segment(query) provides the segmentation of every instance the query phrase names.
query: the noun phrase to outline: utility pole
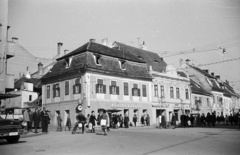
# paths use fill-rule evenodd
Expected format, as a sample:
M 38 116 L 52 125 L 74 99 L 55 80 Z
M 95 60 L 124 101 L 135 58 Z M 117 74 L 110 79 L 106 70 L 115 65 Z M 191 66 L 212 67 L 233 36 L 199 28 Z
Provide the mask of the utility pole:
M 7 56 L 6 58 L 7 48 L 7 38 L 8 20 L 8 0 L 0 0 L 0 93 L 5 93 L 5 83 L 6 67 L 6 62 Z

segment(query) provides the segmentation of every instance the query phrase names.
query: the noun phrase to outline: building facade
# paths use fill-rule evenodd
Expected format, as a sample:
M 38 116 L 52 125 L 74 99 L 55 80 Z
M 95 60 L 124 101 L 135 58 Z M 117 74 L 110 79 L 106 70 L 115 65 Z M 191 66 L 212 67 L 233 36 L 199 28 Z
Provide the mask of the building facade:
M 147 66 L 145 62 L 139 59 L 134 55 L 127 52 L 123 53 L 122 51 L 99 44 L 92 40 L 90 41 L 77 49 L 58 59 L 56 63 L 50 71 L 46 75 L 42 77 L 42 98 L 43 104 L 47 109 L 51 111 L 52 124 L 56 126 L 56 116 L 60 111 L 65 123 L 68 113 L 74 122 L 76 114 L 75 109 L 78 104 L 82 104 L 83 108 L 83 112 L 85 115 L 90 114 L 93 109 L 96 113 L 100 108 L 109 109 L 117 109 L 121 111 L 117 114 L 127 114 L 132 122 L 133 115 L 136 114 L 139 119 L 141 115 L 146 114 L 152 115 L 151 110 L 151 94 L 150 92 L 152 79 L 148 72 Z

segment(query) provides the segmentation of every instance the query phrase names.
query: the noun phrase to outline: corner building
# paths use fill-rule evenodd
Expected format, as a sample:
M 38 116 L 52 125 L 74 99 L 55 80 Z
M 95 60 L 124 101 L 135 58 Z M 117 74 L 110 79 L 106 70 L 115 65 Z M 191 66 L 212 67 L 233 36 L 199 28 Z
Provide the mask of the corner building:
M 68 113 L 69 114 L 73 124 L 74 123 L 76 114 L 75 109 L 80 102 L 83 106 L 83 111 L 84 115 L 90 114 L 93 109 L 96 113 L 99 108 L 109 109 L 117 109 L 121 110 L 118 114 L 128 114 L 131 122 L 134 114 L 137 114 L 138 120 L 139 121 L 141 115 L 146 114 L 152 115 L 151 106 L 151 83 L 152 79 L 148 71 L 147 64 L 134 55 L 127 51 L 123 52 L 115 48 L 111 48 L 97 43 L 92 38 L 89 42 L 62 57 L 57 59 L 57 61 L 50 71 L 46 75 L 42 77 L 42 98 L 43 104 L 47 109 L 51 111 L 51 124 L 56 126 L 56 122 L 57 113 L 61 113 L 65 125 Z

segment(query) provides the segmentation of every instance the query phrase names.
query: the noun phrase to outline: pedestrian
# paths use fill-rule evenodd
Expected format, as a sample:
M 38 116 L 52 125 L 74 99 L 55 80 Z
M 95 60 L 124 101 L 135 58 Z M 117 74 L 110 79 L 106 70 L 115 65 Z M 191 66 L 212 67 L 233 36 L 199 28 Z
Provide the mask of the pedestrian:
M 58 127 L 57 125 L 57 131 L 62 131 L 62 120 L 63 122 L 61 115 L 61 113 L 59 111 L 57 118 L 57 123 Z
M 29 117 L 30 121 L 29 126 L 29 131 L 32 132 L 33 118 L 33 114 L 30 108 L 29 109 Z
M 212 117 L 210 113 L 208 111 L 206 119 L 207 121 L 208 126 L 211 127 L 211 125 Z
M 146 125 L 149 126 L 150 126 L 150 118 L 149 114 L 147 114 L 146 119 Z
M 211 120 L 213 128 L 214 127 L 215 127 L 216 120 L 216 116 L 214 111 L 212 114 L 212 119 Z
M 124 119 L 124 126 L 125 128 L 129 128 L 129 118 L 127 114 L 125 114 Z
M 184 117 L 185 117 L 183 113 L 180 117 L 181 125 L 181 127 L 185 127 Z
M 165 118 L 164 113 L 162 113 L 161 122 L 161 127 L 166 129 L 166 122 Z
M 108 115 L 106 114 L 106 110 L 101 110 L 100 113 L 100 122 L 102 129 L 104 133 L 104 136 L 108 135 L 107 134 L 107 126 L 108 122 L 109 118 L 108 120 Z
M 123 118 L 121 113 L 119 117 L 120 128 L 124 127 L 123 126 Z
M 23 121 L 27 123 L 26 124 L 25 131 L 26 129 L 28 133 L 29 132 L 30 126 L 30 119 L 29 112 L 29 108 L 28 108 L 24 111 L 23 116 Z
M 141 123 L 143 127 L 144 125 L 144 115 L 142 115 L 141 119 Z
M 229 116 L 227 115 L 225 115 L 225 119 L 226 125 L 227 127 L 229 123 Z
M 35 131 L 34 133 L 38 133 L 37 130 L 39 126 L 40 118 L 41 118 L 39 114 L 38 109 L 36 108 L 34 113 L 33 114 L 32 118 L 33 118 L 34 125 Z
M 136 128 L 137 118 L 136 113 L 135 115 L 134 113 L 133 120 L 135 126 Z
M 82 114 L 82 111 L 79 111 L 77 117 L 76 115 L 76 119 L 79 121 L 77 122 L 82 124 L 82 134 L 84 134 L 85 126 L 86 121 L 86 117 Z
M 204 128 L 206 124 L 205 123 L 205 116 L 203 112 L 200 119 L 201 125 L 202 126 L 203 124 Z
M 191 125 L 193 128 L 194 119 L 193 115 L 191 115 L 190 118 Z
M 65 127 L 65 132 L 67 127 L 68 128 L 70 132 L 71 128 L 71 121 L 69 113 L 67 116 L 66 126 Z
M 171 124 L 173 125 L 173 129 L 177 128 L 176 127 L 176 120 L 174 112 L 172 114 L 172 120 Z
M 46 107 L 43 107 L 43 111 L 41 112 L 42 124 L 42 132 L 48 133 L 48 125 L 50 122 L 50 118 L 48 113 L 47 112 Z
M 161 123 L 162 117 L 161 113 L 158 117 L 159 128 L 162 129 Z
M 93 111 L 92 110 L 91 115 L 89 119 L 89 125 L 90 123 L 92 124 L 88 126 L 92 126 L 92 128 L 88 128 L 91 130 L 89 131 L 95 133 L 95 127 L 96 123 L 95 123 L 97 120 L 95 116 L 95 112 Z
M 233 127 L 233 118 L 232 114 L 230 114 L 229 118 L 229 122 Z

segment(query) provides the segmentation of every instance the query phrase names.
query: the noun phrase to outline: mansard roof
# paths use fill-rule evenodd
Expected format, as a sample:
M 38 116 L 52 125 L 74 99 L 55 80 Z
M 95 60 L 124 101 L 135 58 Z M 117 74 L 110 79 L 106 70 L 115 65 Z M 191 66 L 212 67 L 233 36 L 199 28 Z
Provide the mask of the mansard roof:
M 91 41 L 87 43 L 71 52 L 67 54 L 62 57 L 58 58 L 57 61 L 60 60 L 76 55 L 88 51 L 98 54 L 114 57 L 127 60 L 141 63 L 145 63 L 145 61 L 139 59 L 138 57 L 133 54 L 129 52 L 123 52 L 118 50 L 114 48 L 110 48 L 104 45 L 93 42 L 91 42 Z
M 201 85 L 197 84 L 194 80 L 190 79 L 191 89 L 192 93 L 197 94 L 209 96 L 211 96 L 211 93 L 210 93 L 204 89 Z
M 166 63 L 160 56 L 156 53 L 141 49 L 127 45 L 123 44 L 124 43 L 116 42 L 117 41 L 113 42 L 118 46 L 118 50 L 125 52 L 129 52 L 132 53 L 137 56 L 139 60 L 142 60 L 146 62 L 148 66 L 148 67 L 152 66 L 152 70 L 158 72 L 165 72 L 167 64 Z
M 150 81 L 152 79 L 148 71 L 147 64 L 140 60 L 134 60 L 138 57 L 130 53 L 126 52 L 125 51 L 124 56 L 121 51 L 114 49 L 98 44 L 94 43 L 90 43 L 89 47 L 90 46 L 94 46 L 94 48 L 86 48 L 89 50 L 82 50 L 86 44 L 80 47 L 79 50 L 76 50 L 70 53 L 64 58 L 59 58 L 58 60 L 52 68 L 46 75 L 41 78 L 42 80 L 46 81 L 46 79 L 58 76 L 66 75 L 67 76 L 71 74 L 77 74 L 87 72 L 87 71 L 97 73 L 108 75 L 139 79 L 148 80 Z M 100 56 L 98 60 L 99 64 L 96 63 L 96 58 L 95 56 L 97 52 Z M 71 60 L 70 66 L 65 67 L 70 62 L 67 62 L 69 57 L 72 57 L 72 62 Z M 124 63 L 124 68 L 121 67 L 122 60 Z M 109 50 L 109 53 L 104 51 L 103 49 Z M 126 56 L 129 59 L 125 59 Z M 120 53 L 121 54 L 117 54 L 117 52 Z

